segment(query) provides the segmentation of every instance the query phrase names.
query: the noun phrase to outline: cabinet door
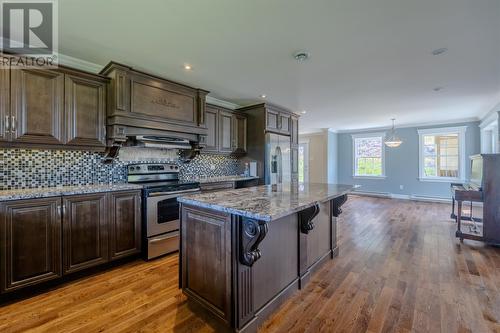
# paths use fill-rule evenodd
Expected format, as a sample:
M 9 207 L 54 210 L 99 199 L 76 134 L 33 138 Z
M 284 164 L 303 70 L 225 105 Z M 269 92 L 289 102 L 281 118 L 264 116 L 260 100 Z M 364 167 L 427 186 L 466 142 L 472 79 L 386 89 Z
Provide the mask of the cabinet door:
M 291 119 L 290 115 L 289 115 L 281 113 L 279 115 L 279 127 L 280 131 L 284 134 L 290 134 L 290 119 Z
M 276 131 L 279 129 L 278 122 L 279 117 L 279 113 L 274 111 L 268 110 L 266 110 L 266 128 L 267 130 Z
M 141 252 L 141 212 L 140 208 L 141 196 L 141 191 L 128 191 L 126 192 L 118 192 L 109 194 L 109 209 L 110 217 L 109 221 L 110 241 L 110 259 L 113 260 L 135 254 Z
M 63 144 L 63 112 L 64 86 L 64 74 L 55 71 L 45 70 L 23 69 L 11 70 L 11 122 L 12 140 L 18 142 L 44 144 Z
M 10 112 L 9 108 L 10 100 L 10 73 L 9 69 L 0 69 L 0 141 L 8 141 L 9 139 L 8 135 L 10 130 Z
M 298 131 L 299 131 L 298 124 L 298 118 L 293 116 L 291 119 L 291 141 L 292 145 L 298 145 L 299 138 Z
M 60 210 L 61 198 L 56 198 L 45 199 L 23 200 L 3 203 L 0 207 L 0 254 L 0 270 L 1 292 L 14 290 L 57 278 L 61 276 L 61 221 Z
M 106 87 L 104 82 L 79 77 L 71 75 L 66 75 L 65 80 L 65 106 L 66 124 L 68 131 L 66 144 L 71 145 L 97 147 L 105 147 L 105 89 Z
M 204 151 L 211 152 L 217 152 L 218 150 L 219 137 L 218 136 L 218 111 L 217 109 L 207 105 L 205 111 L 205 121 L 208 131 L 205 141 L 206 147 L 205 145 Z
M 246 153 L 247 145 L 247 120 L 246 116 L 238 114 L 234 114 L 233 119 L 234 123 L 233 124 L 233 139 L 235 144 L 234 151 L 241 154 Z
M 232 113 L 224 111 L 219 111 L 219 151 L 221 152 L 232 153 L 234 144 L 233 138 L 233 134 L 232 125 L 233 127 Z
M 96 194 L 68 196 L 63 198 L 63 254 L 64 274 L 69 273 L 104 263 L 108 261 L 108 242 L 105 194 L 100 193 Z

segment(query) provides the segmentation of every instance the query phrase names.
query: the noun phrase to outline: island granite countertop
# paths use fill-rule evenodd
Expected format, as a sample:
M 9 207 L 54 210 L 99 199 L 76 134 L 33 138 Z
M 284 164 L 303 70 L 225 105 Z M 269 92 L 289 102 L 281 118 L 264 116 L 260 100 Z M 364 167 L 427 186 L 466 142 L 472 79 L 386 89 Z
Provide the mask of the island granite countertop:
M 193 178 L 186 181 L 195 181 L 200 183 L 201 184 L 205 184 L 223 182 L 230 182 L 247 181 L 257 179 L 259 179 L 259 177 L 249 176 L 233 175 L 229 175 L 231 176 L 219 176 L 207 177 Z
M 313 183 L 298 184 L 298 189 L 292 190 L 291 186 L 283 185 L 282 189 L 274 192 L 270 185 L 206 193 L 196 194 L 179 197 L 178 201 L 182 203 L 243 216 L 260 220 L 271 221 L 301 211 L 318 203 L 327 201 L 351 192 L 354 187 L 350 185 Z
M 102 184 L 98 185 L 88 185 L 66 186 L 39 188 L 4 190 L 0 190 L 0 201 L 8 201 L 26 199 L 30 199 L 51 197 L 73 195 L 108 192 L 131 190 L 137 190 L 142 189 L 142 186 L 134 184 Z

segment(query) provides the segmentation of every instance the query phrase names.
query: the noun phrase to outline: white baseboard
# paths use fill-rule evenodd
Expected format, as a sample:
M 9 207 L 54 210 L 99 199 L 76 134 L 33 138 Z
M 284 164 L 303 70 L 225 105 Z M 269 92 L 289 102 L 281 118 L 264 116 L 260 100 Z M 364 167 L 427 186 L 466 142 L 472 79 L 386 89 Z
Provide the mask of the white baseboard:
M 363 196 L 367 196 L 385 198 L 391 199 L 408 200 L 416 201 L 429 202 L 444 203 L 451 204 L 451 198 L 437 197 L 430 196 L 414 195 L 407 195 L 397 194 L 385 192 L 358 191 L 353 191 L 352 194 Z M 484 205 L 479 202 L 473 202 L 473 206 L 480 207 Z

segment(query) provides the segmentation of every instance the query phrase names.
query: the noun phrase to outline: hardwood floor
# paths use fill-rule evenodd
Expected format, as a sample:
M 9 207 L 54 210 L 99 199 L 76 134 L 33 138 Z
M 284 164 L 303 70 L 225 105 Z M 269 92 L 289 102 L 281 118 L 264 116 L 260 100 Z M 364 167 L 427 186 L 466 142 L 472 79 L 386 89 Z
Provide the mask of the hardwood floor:
M 306 289 L 298 292 L 263 325 L 261 332 L 496 332 L 500 332 L 500 249 L 485 246 L 481 243 L 470 241 L 460 244 L 454 237 L 455 225 L 449 218 L 450 205 L 352 196 L 343 208 L 344 212 L 339 222 L 340 256 L 327 264 L 313 276 Z M 101 273 L 71 282 L 37 296 L 0 307 L 0 332 L 191 332 L 221 332 L 223 328 L 200 310 L 189 305 L 178 289 L 178 255 L 173 255 L 149 263 L 138 261 Z

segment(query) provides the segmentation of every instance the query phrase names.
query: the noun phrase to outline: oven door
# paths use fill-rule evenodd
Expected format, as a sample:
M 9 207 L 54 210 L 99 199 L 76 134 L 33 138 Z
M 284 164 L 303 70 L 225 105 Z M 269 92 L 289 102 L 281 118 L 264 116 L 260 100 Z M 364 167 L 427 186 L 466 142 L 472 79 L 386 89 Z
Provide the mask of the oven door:
M 190 190 L 168 193 L 151 193 L 147 198 L 146 206 L 147 220 L 147 237 L 150 237 L 174 231 L 179 230 L 179 204 L 176 199 L 183 194 L 192 194 L 200 191 L 197 189 Z

